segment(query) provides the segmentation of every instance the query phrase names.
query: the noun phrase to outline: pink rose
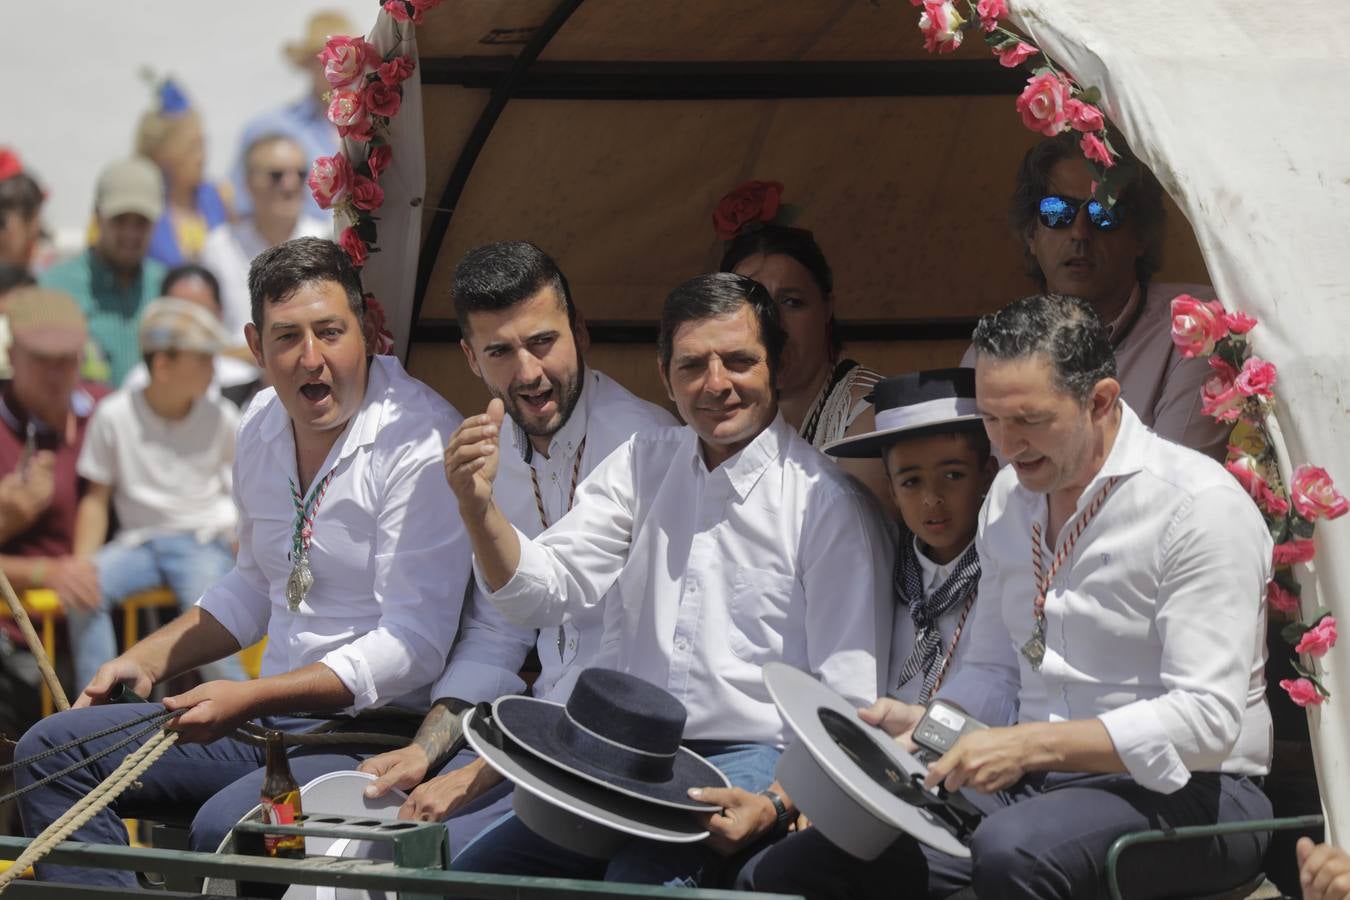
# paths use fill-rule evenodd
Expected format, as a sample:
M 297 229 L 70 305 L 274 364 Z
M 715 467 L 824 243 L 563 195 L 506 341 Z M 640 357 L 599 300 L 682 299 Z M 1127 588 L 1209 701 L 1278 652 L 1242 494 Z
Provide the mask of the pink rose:
M 409 7 L 405 0 L 386 0 L 382 6 L 386 13 L 397 22 L 406 22 L 411 19 L 411 15 L 409 11 Z
M 1294 507 L 1300 516 L 1310 521 L 1320 518 L 1335 519 L 1345 514 L 1350 508 L 1350 502 L 1337 491 L 1329 474 L 1320 467 L 1305 464 L 1298 467 L 1293 474 L 1291 485 L 1291 493 Z
M 358 174 L 353 174 L 351 184 L 351 196 L 353 205 L 361 209 L 371 211 L 378 209 L 384 203 L 384 194 L 383 190 L 376 181 Z
M 1068 116 L 1064 106 L 1071 88 L 1068 83 L 1059 73 L 1044 73 L 1030 78 L 1016 105 L 1026 127 L 1047 136 L 1054 136 L 1068 128 Z
M 1280 687 L 1286 691 L 1294 703 L 1301 707 L 1306 707 L 1310 705 L 1320 705 L 1323 701 L 1323 697 L 1314 684 L 1308 678 L 1300 678 L 1296 680 L 1286 679 L 1280 681 Z
M 1228 330 L 1234 334 L 1245 334 L 1249 332 L 1258 324 L 1258 319 L 1240 312 L 1238 313 L 1225 313 L 1224 318 L 1224 323 Z
M 1300 608 L 1300 598 L 1283 587 L 1276 581 L 1271 581 L 1268 586 L 1266 599 L 1270 606 L 1276 610 L 1289 615 L 1296 614 Z
M 1315 557 L 1315 548 L 1312 539 L 1296 539 L 1275 545 L 1272 559 L 1275 566 L 1285 566 L 1309 562 Z
M 354 267 L 361 268 L 365 263 L 368 257 L 368 247 L 357 233 L 354 227 L 349 226 L 340 234 L 338 242 L 342 249 L 346 252 Z
M 1261 509 L 1269 513 L 1282 516 L 1288 512 L 1289 506 L 1287 501 L 1272 490 L 1263 467 L 1255 457 L 1247 454 L 1241 454 L 1225 463 L 1225 467 L 1239 482 Z
M 1096 106 L 1076 99 L 1071 98 L 1065 101 L 1064 107 L 1069 118 L 1069 122 L 1072 128 L 1081 132 L 1099 132 L 1105 127 L 1105 121 L 1102 112 Z
M 410 0 L 412 6 L 414 10 L 413 20 L 415 24 L 422 25 L 425 14 L 439 4 L 442 0 Z
M 328 120 L 341 129 L 359 127 L 366 121 L 368 116 L 362 92 L 343 89 L 333 91 L 327 114 Z
M 1081 151 L 1086 159 L 1096 162 L 1106 169 L 1113 167 L 1116 163 L 1111 151 L 1105 142 L 1095 134 L 1082 134 L 1079 145 Z
M 1254 356 L 1246 359 L 1241 372 L 1237 376 L 1234 383 L 1237 389 L 1243 396 L 1269 398 L 1273 396 L 1273 388 L 1277 375 L 1276 367 L 1271 363 Z
M 1008 42 L 992 50 L 1003 67 L 1013 68 L 1023 63 L 1027 59 L 1040 53 L 1038 48 L 1025 42 L 1019 41 L 1015 42 Z
M 343 200 L 347 195 L 352 175 L 351 165 L 341 152 L 330 157 L 320 157 L 313 162 L 307 182 L 318 205 L 323 209 L 329 209 Z
M 386 315 L 382 305 L 373 294 L 365 293 L 364 298 L 366 307 L 363 319 L 364 332 L 368 345 L 376 355 L 386 355 L 392 352 L 395 346 L 392 333 L 388 330 L 386 322 Z
M 980 18 L 983 31 L 992 32 L 997 29 L 999 20 L 1008 15 L 1008 7 L 1007 0 L 977 0 L 976 11 Z
M 387 169 L 392 160 L 392 151 L 388 144 L 381 144 L 375 148 L 371 149 L 367 157 L 367 164 L 370 170 L 372 178 L 378 178 L 381 173 Z
M 1210 359 L 1211 368 L 1216 372 L 1204 384 L 1201 391 L 1202 401 L 1201 412 L 1223 422 L 1235 422 L 1239 417 L 1245 399 L 1233 384 L 1237 374 L 1231 365 L 1216 357 Z
M 1182 357 L 1191 358 L 1210 355 L 1218 341 L 1227 336 L 1227 327 L 1224 320 L 1225 313 L 1219 301 L 1201 301 L 1183 293 L 1171 301 L 1172 327 L 1172 339 Z
M 324 64 L 325 79 L 335 88 L 346 87 L 364 75 L 368 68 L 378 64 L 379 56 L 375 49 L 361 37 L 334 36 L 330 38 L 318 57 Z
M 401 103 L 401 91 L 396 87 L 392 87 L 382 81 L 376 80 L 367 86 L 364 95 L 365 105 L 370 114 L 392 118 L 398 113 Z
M 392 87 L 398 85 L 411 76 L 415 68 L 415 62 L 409 57 L 405 55 L 390 60 L 379 65 L 377 71 L 379 79 L 384 83 Z
M 923 0 L 919 26 L 925 38 L 925 49 L 931 53 L 945 53 L 954 51 L 961 45 L 963 34 L 961 28 L 965 23 L 952 0 Z
M 1334 616 L 1327 615 L 1303 634 L 1295 648 L 1295 652 L 1301 654 L 1308 654 L 1316 658 L 1322 657 L 1335 645 L 1338 635 Z

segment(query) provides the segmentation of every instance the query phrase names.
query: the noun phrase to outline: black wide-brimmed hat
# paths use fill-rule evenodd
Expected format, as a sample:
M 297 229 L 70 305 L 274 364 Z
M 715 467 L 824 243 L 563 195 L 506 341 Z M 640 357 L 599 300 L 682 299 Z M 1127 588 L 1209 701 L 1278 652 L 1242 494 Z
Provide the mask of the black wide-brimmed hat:
M 876 384 L 868 398 L 874 407 L 876 430 L 865 434 L 843 438 L 825 445 L 824 452 L 837 457 L 858 458 L 877 456 L 896 440 L 949 429 L 955 424 L 965 423 L 971 428 L 981 418 L 976 407 L 974 370 L 969 368 L 948 368 L 914 372 L 883 379 Z

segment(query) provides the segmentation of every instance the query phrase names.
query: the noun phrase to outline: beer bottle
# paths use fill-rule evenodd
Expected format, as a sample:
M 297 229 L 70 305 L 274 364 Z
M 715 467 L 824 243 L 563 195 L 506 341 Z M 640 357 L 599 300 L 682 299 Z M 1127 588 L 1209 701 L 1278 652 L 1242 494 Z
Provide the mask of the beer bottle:
M 285 750 L 282 732 L 268 731 L 267 736 L 267 757 L 265 778 L 261 790 L 261 807 L 262 821 L 267 824 L 293 825 L 302 813 L 299 787 L 291 772 Z M 305 850 L 304 839 L 301 835 L 279 835 L 267 834 L 264 840 L 267 855 L 276 857 L 303 858 Z

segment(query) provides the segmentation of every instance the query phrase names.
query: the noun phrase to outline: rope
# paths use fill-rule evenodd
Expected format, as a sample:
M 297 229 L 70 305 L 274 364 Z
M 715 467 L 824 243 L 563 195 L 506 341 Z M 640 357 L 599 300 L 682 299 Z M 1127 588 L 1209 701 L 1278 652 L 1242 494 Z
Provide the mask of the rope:
M 179 737 L 177 732 L 161 731 L 134 752 L 128 755 L 112 774 L 33 839 L 8 870 L 0 874 L 0 894 L 24 872 L 106 807 L 131 785 L 155 762 L 176 743 Z
M 26 758 L 15 760 L 0 767 L 0 774 L 22 767 L 26 767 L 49 757 L 69 750 L 75 747 L 153 720 L 158 722 L 178 714 L 178 712 L 161 709 L 136 719 L 115 725 L 98 732 L 76 738 Z
M 29 650 L 36 661 L 41 675 L 49 690 L 58 710 L 65 710 L 69 708 L 69 702 L 62 686 L 47 657 L 46 652 L 23 606 L 6 575 L 0 570 L 0 590 L 3 594 L 12 616 L 23 634 Z

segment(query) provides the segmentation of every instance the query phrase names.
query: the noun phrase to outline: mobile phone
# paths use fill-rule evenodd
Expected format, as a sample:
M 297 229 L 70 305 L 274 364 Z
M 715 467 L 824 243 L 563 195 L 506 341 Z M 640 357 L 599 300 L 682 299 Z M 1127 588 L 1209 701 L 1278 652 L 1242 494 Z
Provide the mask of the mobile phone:
M 941 700 L 932 700 L 925 713 L 913 730 L 912 740 L 921 748 L 917 758 L 926 763 L 936 760 L 952 748 L 960 737 L 966 733 L 988 727 L 954 705 Z

